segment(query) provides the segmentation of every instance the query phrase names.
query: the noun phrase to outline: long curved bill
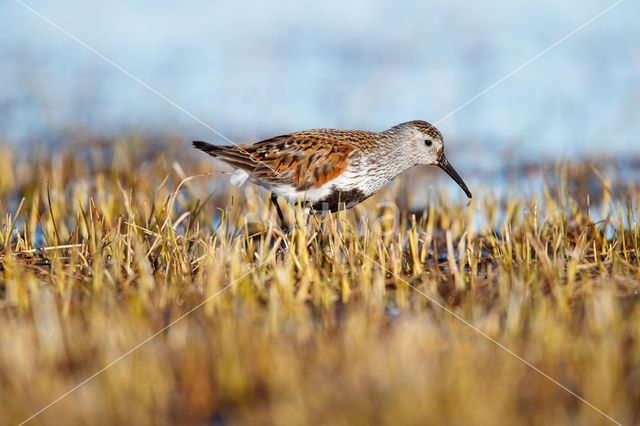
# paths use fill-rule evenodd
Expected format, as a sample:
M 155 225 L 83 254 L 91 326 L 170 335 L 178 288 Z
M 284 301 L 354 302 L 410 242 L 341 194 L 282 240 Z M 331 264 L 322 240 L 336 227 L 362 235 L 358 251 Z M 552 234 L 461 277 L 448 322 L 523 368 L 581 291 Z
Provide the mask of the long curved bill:
M 464 191 L 466 195 L 470 198 L 472 198 L 472 194 L 462 179 L 452 166 L 447 159 L 444 154 L 443 154 L 437 164 L 437 166 L 444 170 L 448 174 Z

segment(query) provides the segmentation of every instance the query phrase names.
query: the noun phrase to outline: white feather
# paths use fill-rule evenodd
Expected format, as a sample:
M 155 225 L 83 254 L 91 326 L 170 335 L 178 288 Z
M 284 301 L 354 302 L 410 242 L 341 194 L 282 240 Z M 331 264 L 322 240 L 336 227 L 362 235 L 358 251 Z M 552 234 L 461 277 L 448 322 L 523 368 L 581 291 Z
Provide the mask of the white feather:
M 231 176 L 230 181 L 232 185 L 237 186 L 242 186 L 250 176 L 248 172 L 244 170 L 240 169 L 236 169 L 235 173 Z
M 358 165 L 350 164 L 344 172 L 334 179 L 317 188 L 313 187 L 304 191 L 298 191 L 294 186 L 281 184 L 269 184 L 255 180 L 255 183 L 271 191 L 284 198 L 291 204 L 295 204 L 300 201 L 314 203 L 325 200 L 328 196 L 337 191 L 344 192 L 357 188 L 368 196 L 376 192 L 395 177 L 393 173 L 379 173 L 380 169 L 376 169 L 375 165 L 361 163 Z

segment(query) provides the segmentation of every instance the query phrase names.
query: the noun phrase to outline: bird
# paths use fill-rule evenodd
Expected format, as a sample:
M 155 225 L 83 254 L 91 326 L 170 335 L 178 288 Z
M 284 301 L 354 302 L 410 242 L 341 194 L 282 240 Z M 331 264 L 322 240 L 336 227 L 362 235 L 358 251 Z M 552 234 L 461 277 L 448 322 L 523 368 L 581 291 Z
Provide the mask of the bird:
M 294 205 L 300 202 L 309 212 L 334 212 L 340 209 L 349 209 L 364 201 L 405 171 L 415 166 L 426 165 L 436 165 L 447 173 L 462 189 L 468 197 L 473 198 L 470 190 L 445 156 L 443 136 L 437 128 L 425 121 L 415 120 L 402 123 L 380 132 L 356 130 L 313 129 L 276 136 L 253 144 L 216 145 L 202 141 L 193 141 L 193 147 L 230 165 L 243 177 L 271 192 L 271 201 L 275 207 L 283 230 L 289 230 L 278 202 L 278 195 Z

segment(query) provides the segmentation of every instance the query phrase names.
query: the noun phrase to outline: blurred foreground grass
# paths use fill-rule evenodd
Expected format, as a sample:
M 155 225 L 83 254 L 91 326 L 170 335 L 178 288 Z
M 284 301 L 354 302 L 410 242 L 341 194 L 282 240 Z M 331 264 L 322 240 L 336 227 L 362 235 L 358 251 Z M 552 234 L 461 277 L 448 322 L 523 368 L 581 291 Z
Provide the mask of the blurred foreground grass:
M 222 167 L 190 150 L 186 142 L 154 144 L 132 139 L 94 146 L 74 146 L 51 153 L 25 153 L 10 147 L 0 147 L 1 264 L 0 299 L 0 418 L 3 424 L 19 424 L 113 361 L 118 361 L 30 421 L 34 424 L 498 424 L 605 424 L 611 421 L 452 315 L 448 309 L 622 423 L 638 423 L 640 411 L 640 310 L 637 303 L 640 282 L 638 212 L 640 189 L 595 164 L 560 164 L 545 171 L 531 170 L 545 181 L 534 195 L 495 195 L 491 187 L 461 171 L 476 196 L 468 206 L 448 199 L 444 185 L 424 195 L 415 192 L 427 178 L 418 170 L 355 209 L 324 218 L 286 212 L 299 225 L 287 239 L 290 250 L 278 254 L 280 233 L 267 197 L 249 185 L 239 189 L 228 185 L 228 175 L 187 178 Z

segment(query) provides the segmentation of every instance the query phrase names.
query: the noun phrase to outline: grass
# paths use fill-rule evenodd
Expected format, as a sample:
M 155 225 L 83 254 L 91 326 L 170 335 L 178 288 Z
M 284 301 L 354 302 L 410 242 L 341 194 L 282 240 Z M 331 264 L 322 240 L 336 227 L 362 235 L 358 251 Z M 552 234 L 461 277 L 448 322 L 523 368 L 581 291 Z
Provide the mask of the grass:
M 1 268 L 0 291 L 0 418 L 9 425 L 24 421 L 93 374 L 106 369 L 29 421 L 33 424 L 479 424 L 606 424 L 612 421 L 491 341 L 495 340 L 622 424 L 638 423 L 640 412 L 640 309 L 637 303 L 640 282 L 638 212 L 640 188 L 599 163 L 562 163 L 550 167 L 530 166 L 530 172 L 543 180 L 524 194 L 508 188 L 497 196 L 491 185 L 464 173 L 475 196 L 469 205 L 448 198 L 444 178 L 425 194 L 413 192 L 433 176 L 417 170 L 355 209 L 326 217 L 307 217 L 288 207 L 285 214 L 298 225 L 289 237 L 281 234 L 267 196 L 249 185 L 239 188 L 228 185 L 228 175 L 208 173 L 220 165 L 189 151 L 184 142 L 153 144 L 134 138 L 33 154 L 26 159 L 18 148 L 0 147 Z M 279 239 L 285 238 L 291 249 L 278 253 Z

